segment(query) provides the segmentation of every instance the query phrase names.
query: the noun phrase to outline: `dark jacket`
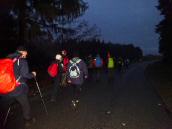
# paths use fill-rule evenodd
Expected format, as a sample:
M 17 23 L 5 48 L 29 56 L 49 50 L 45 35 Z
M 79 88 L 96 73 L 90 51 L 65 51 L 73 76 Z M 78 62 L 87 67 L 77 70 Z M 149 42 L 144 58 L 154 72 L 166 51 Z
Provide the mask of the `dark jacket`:
M 67 78 L 69 81 L 70 79 L 72 84 L 81 85 L 83 84 L 85 77 L 86 76 L 88 76 L 88 70 L 86 65 L 85 62 L 77 57 L 72 58 L 69 62 L 67 72 Z M 78 60 L 80 60 L 79 63 L 77 63 L 77 65 L 80 71 L 80 76 L 77 78 L 71 78 L 70 75 L 70 70 L 69 72 L 71 65 L 72 67 L 72 62 L 76 62 Z
M 16 89 L 8 94 L 10 96 L 17 96 L 23 94 L 27 94 L 29 89 L 26 83 L 26 82 L 28 79 L 32 79 L 34 76 L 33 74 L 29 72 L 29 68 L 27 60 L 23 58 L 19 58 L 14 64 L 14 73 L 17 80 L 20 76 L 19 82 L 22 83 L 18 86 L 17 87 Z

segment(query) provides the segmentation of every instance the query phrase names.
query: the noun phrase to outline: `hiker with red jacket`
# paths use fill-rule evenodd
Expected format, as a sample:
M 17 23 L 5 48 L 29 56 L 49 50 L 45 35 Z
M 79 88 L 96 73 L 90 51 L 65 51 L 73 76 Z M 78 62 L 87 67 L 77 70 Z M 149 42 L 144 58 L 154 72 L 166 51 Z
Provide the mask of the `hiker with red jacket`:
M 73 88 L 73 96 L 72 103 L 75 108 L 76 106 L 79 102 L 81 89 L 82 87 L 83 82 L 84 84 L 84 78 L 85 80 L 88 76 L 88 71 L 87 67 L 85 63 L 82 59 L 79 58 L 78 53 L 74 53 L 73 56 L 73 57 L 69 62 L 69 64 L 67 70 L 67 78 L 69 85 L 70 83 Z
M 67 71 L 67 67 L 69 63 L 69 58 L 67 56 L 67 51 L 66 50 L 62 50 L 62 54 L 63 62 L 63 72 L 66 73 Z
M 14 64 L 14 74 L 16 79 L 17 77 L 19 84 L 14 90 L 7 94 L 3 94 L 2 96 L 4 104 L 3 102 L 3 104 L 4 108 L 8 108 L 12 103 L 11 102 L 11 100 L 15 100 L 20 104 L 22 109 L 23 115 L 25 121 L 25 125 L 28 126 L 32 123 L 31 122 L 35 121 L 35 117 L 34 119 L 31 115 L 31 110 L 29 102 L 28 97 L 29 88 L 26 82 L 28 80 L 26 79 L 31 79 L 35 77 L 36 76 L 36 72 L 29 72 L 28 62 L 27 62 L 26 58 L 28 54 L 28 52 L 25 47 L 22 46 L 18 47 L 16 53 L 12 54 L 9 55 L 8 58 L 12 58 L 12 59 L 16 58 L 17 59 Z
M 56 100 L 58 91 L 59 91 L 61 79 L 62 77 L 63 67 L 62 60 L 62 56 L 59 54 L 58 54 L 55 56 L 55 60 L 53 61 L 51 65 L 56 65 L 56 69 L 53 69 L 57 71 L 52 71 L 56 73 L 52 76 L 53 75 L 51 75 L 53 78 L 53 85 L 51 97 L 51 102 L 55 102 Z
M 67 82 L 66 77 L 67 79 L 66 75 L 67 77 L 66 73 L 67 75 L 67 67 L 69 63 L 69 58 L 67 56 L 67 51 L 66 50 L 62 50 L 61 54 L 62 52 L 63 64 L 63 72 L 62 76 L 61 80 L 62 78 L 61 83 L 62 88 L 63 87 L 67 86 Z

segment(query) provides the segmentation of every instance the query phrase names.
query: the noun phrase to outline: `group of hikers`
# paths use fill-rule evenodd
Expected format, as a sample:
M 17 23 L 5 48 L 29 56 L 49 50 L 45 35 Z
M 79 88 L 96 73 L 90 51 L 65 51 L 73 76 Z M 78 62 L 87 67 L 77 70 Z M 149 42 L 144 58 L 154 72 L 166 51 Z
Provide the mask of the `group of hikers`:
M 117 71 L 121 73 L 125 72 L 126 69 L 128 69 L 130 62 L 130 61 L 127 57 L 127 59 L 120 58 L 122 57 L 117 58 L 113 56 L 108 52 L 107 51 L 107 56 L 104 58 L 101 57 L 100 54 L 97 54 L 95 57 L 91 55 L 88 56 L 85 60 L 88 67 L 89 73 L 89 77 L 93 80 L 98 81 L 96 82 L 100 81 L 101 75 L 103 75 L 102 72 L 107 73 L 107 79 L 110 81 L 114 80 L 113 79 L 114 72 Z
M 53 81 L 53 88 L 52 92 L 51 99 L 52 102 L 56 101 L 57 93 L 58 95 L 58 88 L 59 90 L 60 86 L 64 86 L 71 85 L 73 88 L 74 94 L 73 92 L 73 96 L 72 103 L 75 107 L 78 102 L 79 104 L 79 98 L 81 90 L 81 87 L 84 81 L 84 80 L 88 78 L 88 70 L 85 61 L 80 58 L 79 59 L 79 54 L 76 52 L 74 52 L 72 58 L 70 59 L 68 58 L 66 50 L 62 50 L 61 54 L 56 54 L 54 59 L 48 68 L 48 72 L 51 77 L 52 77 Z
M 120 72 L 124 66 L 128 67 L 129 62 L 128 58 L 125 62 L 121 57 L 117 60 L 108 53 L 107 56 L 107 60 L 103 60 L 98 53 L 95 58 L 90 55 L 84 59 L 79 58 L 79 53 L 73 52 L 72 56 L 70 59 L 66 50 L 62 50 L 54 56 L 54 61 L 53 59 L 51 63 L 47 69 L 48 73 L 52 78 L 53 82 L 50 102 L 55 102 L 57 97 L 58 91 L 61 86 L 65 86 L 70 85 L 73 89 L 73 97 L 71 101 L 72 104 L 75 108 L 79 103 L 80 99 L 80 95 L 84 81 L 88 78 L 92 78 L 91 77 L 94 73 L 96 82 L 100 79 L 102 69 L 107 67 L 108 79 L 113 81 L 114 70 L 118 68 Z M 0 59 L 0 94 L 2 106 L 1 106 L 4 112 L 2 114 L 10 107 L 13 100 L 17 101 L 21 106 L 26 127 L 30 125 L 35 122 L 35 118 L 31 114 L 31 109 L 28 97 L 29 88 L 27 84 L 28 79 L 36 78 L 36 72 L 34 71 L 30 72 L 27 60 L 28 50 L 23 46 L 19 46 L 16 51 L 16 52 L 7 56 L 7 59 Z M 9 76 L 12 76 L 12 73 L 9 73 L 10 69 L 8 68 L 11 67 L 11 72 L 14 72 L 14 77 L 9 82 Z M 14 65 L 9 66 L 10 63 Z M 6 67 L 5 64 L 9 64 Z M 13 86 L 11 85 L 13 81 Z M 4 69 L 5 66 L 5 71 Z M 5 117 L 0 117 L 3 118 Z

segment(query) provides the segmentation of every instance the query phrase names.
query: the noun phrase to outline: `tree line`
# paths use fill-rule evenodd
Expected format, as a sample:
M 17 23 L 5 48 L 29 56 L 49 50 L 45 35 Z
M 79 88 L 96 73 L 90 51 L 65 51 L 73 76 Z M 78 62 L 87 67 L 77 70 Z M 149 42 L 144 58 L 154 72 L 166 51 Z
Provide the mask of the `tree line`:
M 0 43 L 0 57 L 5 57 L 9 53 L 15 51 L 16 47 L 20 45 L 25 45 L 29 49 L 30 53 L 30 57 L 31 62 L 38 64 L 44 64 L 52 59 L 56 53 L 65 48 L 68 51 L 69 55 L 73 53 L 73 51 L 78 51 L 83 59 L 90 54 L 94 56 L 99 53 L 105 59 L 108 51 L 116 58 L 119 57 L 133 59 L 131 60 L 136 60 L 142 57 L 142 50 L 138 47 L 136 47 L 131 44 L 126 45 L 122 45 L 119 43 L 115 43 L 107 42 L 99 40 L 100 34 L 99 30 L 95 25 L 89 26 L 86 21 L 78 21 L 77 19 L 84 14 L 88 7 L 88 3 L 87 3 L 82 0 L 9 0 L 2 0 L 0 3 L 1 10 L 0 15 Z
M 157 6 L 158 10 L 162 11 L 161 12 L 161 15 L 165 16 L 164 17 L 162 21 L 157 25 L 156 32 L 159 33 L 160 36 L 159 41 L 160 39 L 159 44 L 159 51 L 163 56 L 163 60 L 168 63 L 172 63 L 172 35 L 171 37 L 172 31 L 172 0 L 159 0 L 159 5 Z
M 0 3 L 0 9 L 1 7 L 0 16 L 0 40 L 2 44 L 0 48 L 2 53 L 3 53 L 16 46 L 33 42 L 33 40 L 40 39 L 44 39 L 53 40 L 56 38 L 62 37 L 62 34 L 69 33 L 76 33 L 75 29 L 71 28 L 70 24 L 72 24 L 79 17 L 83 15 L 85 11 L 88 7 L 87 3 L 82 0 L 1 0 Z M 81 23 L 77 23 L 79 24 L 75 26 L 80 26 Z
M 63 42 L 57 42 L 59 41 L 53 42 L 38 42 L 33 44 L 29 44 L 28 48 L 29 48 L 31 53 L 30 55 L 34 61 L 33 62 L 38 65 L 39 64 L 44 64 L 48 65 L 54 58 L 56 54 L 61 52 L 62 50 L 66 50 L 68 54 L 69 58 L 72 57 L 73 53 L 77 52 L 80 56 L 82 59 L 86 59 L 90 54 L 93 58 L 94 57 L 98 54 L 104 59 L 107 59 L 107 54 L 109 53 L 116 59 L 120 58 L 120 57 L 124 59 L 129 59 L 132 61 L 137 61 L 143 57 L 143 53 L 141 49 L 138 47 L 137 47 L 132 44 L 125 44 L 127 45 L 117 43 L 107 42 L 96 39 L 97 40 L 93 39 L 94 40 L 85 40 L 87 41 L 81 40 L 80 41 L 74 40 L 70 40 Z M 41 55 L 41 59 L 40 57 Z

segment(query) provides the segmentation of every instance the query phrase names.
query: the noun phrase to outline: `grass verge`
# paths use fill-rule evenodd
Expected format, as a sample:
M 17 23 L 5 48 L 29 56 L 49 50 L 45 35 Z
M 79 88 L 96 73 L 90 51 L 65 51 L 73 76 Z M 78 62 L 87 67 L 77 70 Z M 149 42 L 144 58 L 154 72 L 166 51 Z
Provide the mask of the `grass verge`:
M 146 69 L 146 75 L 149 80 L 154 87 L 157 91 L 157 92 L 160 96 L 170 112 L 172 113 L 172 66 L 161 62 L 155 62 L 155 63 L 148 65 L 148 67 Z

